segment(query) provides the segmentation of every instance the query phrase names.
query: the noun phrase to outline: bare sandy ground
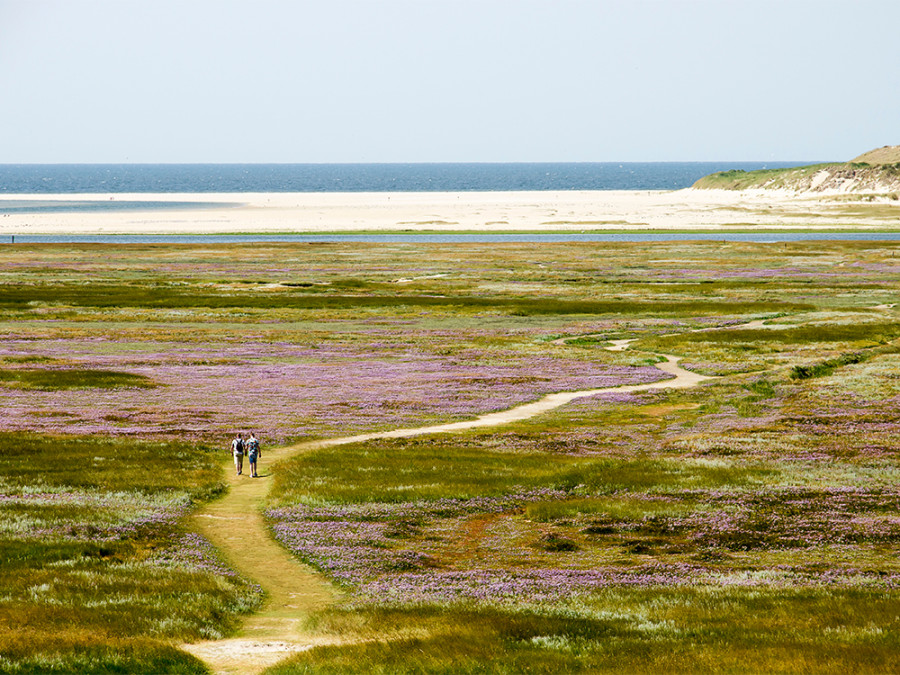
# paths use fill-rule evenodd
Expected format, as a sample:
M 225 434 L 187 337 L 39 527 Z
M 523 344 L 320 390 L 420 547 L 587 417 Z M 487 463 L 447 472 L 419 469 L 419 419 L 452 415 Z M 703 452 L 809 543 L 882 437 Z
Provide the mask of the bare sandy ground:
M 337 233 L 355 231 L 544 231 L 577 232 L 595 230 L 678 230 L 762 227 L 774 229 L 857 227 L 900 229 L 900 203 L 883 200 L 870 203 L 839 194 L 805 195 L 773 190 L 735 191 L 686 189 L 677 191 L 597 191 L 409 193 L 276 193 L 172 194 L 0 195 L 0 235 L 55 234 Z M 95 211 L 68 211 L 52 213 L 3 213 L 10 205 L 27 203 L 60 205 L 73 202 L 146 202 L 157 203 L 190 202 L 202 206 Z

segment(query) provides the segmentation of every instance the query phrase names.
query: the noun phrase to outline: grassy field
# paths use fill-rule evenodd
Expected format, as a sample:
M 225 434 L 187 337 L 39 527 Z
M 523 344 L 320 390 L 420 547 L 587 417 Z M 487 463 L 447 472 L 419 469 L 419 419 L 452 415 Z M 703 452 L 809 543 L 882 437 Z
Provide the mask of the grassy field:
M 219 465 L 210 448 L 193 443 L 128 438 L 5 432 L 0 437 L 3 494 L 0 498 L 0 563 L 5 571 L 0 582 L 0 672 L 206 672 L 203 664 L 172 646 L 174 639 L 222 636 L 237 628 L 240 615 L 260 604 L 259 591 L 233 575 L 206 542 L 179 525 L 195 504 L 209 498 L 221 490 Z
M 563 244 L 7 245 L 0 248 L 0 365 L 3 565 L 13 568 L 0 584 L 1 672 L 204 672 L 205 665 L 172 645 L 230 634 L 261 601 L 259 590 L 232 575 L 220 554 L 184 527 L 185 517 L 222 490 L 221 465 L 231 433 L 255 429 L 265 445 L 462 419 L 535 399 L 548 392 L 653 382 L 659 353 L 679 355 L 686 368 L 717 377 L 694 389 L 602 394 L 499 429 L 320 448 L 280 465 L 266 517 L 277 540 L 344 588 L 347 600 L 316 617 L 308 630 L 358 642 L 314 648 L 273 668 L 278 673 L 748 672 L 888 672 L 898 670 L 900 498 L 897 462 L 900 313 L 894 307 L 900 283 L 897 243 L 815 242 L 780 244 L 682 242 L 645 244 Z M 635 339 L 625 352 L 604 350 L 610 339 Z

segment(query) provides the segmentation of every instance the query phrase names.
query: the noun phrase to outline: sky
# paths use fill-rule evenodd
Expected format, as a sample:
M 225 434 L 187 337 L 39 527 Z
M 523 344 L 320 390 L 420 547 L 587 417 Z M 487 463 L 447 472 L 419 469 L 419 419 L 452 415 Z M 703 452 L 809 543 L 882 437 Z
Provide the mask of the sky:
M 900 143 L 899 1 L 893 0 L 134 0 L 0 0 L 0 163 L 323 163 L 336 162 L 747 161 L 848 160 L 872 148 Z

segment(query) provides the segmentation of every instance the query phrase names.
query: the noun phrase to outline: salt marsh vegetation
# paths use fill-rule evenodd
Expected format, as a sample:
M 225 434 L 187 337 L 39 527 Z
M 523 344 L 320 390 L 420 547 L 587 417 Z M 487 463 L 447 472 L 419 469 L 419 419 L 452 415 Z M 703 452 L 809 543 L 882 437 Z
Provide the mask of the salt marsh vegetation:
M 226 556 L 186 529 L 186 515 L 222 492 L 226 440 L 237 429 L 255 429 L 268 446 L 464 419 L 531 401 L 551 392 L 653 382 L 665 376 L 653 366 L 661 353 L 680 356 L 683 367 L 717 377 L 691 389 L 604 393 L 505 427 L 403 439 L 383 439 L 311 449 L 277 465 L 265 513 L 273 538 L 344 590 L 343 601 L 309 618 L 305 635 L 340 636 L 344 644 L 316 647 L 272 668 L 277 673 L 390 672 L 883 672 L 897 669 L 900 501 L 897 448 L 900 353 L 897 245 L 883 242 L 812 242 L 773 245 L 712 242 L 567 244 L 16 245 L 0 248 L 0 423 L 7 432 L 2 457 L 3 565 L 14 570 L 0 588 L 0 625 L 21 627 L 3 643 L 0 672 L 204 671 L 206 666 L 173 645 L 232 634 L 263 599 L 260 589 L 231 572 Z M 634 339 L 624 351 L 608 351 L 611 340 Z
M 237 628 L 240 615 L 260 605 L 261 589 L 234 575 L 208 543 L 183 528 L 182 521 L 195 505 L 221 490 L 218 465 L 208 447 L 177 441 L 155 441 L 126 438 L 24 433 L 2 433 L 2 493 L 0 501 L 3 580 L 0 586 L 0 621 L 6 627 L 0 639 L 0 672 L 205 672 L 204 664 L 172 646 L 175 639 L 223 636 Z

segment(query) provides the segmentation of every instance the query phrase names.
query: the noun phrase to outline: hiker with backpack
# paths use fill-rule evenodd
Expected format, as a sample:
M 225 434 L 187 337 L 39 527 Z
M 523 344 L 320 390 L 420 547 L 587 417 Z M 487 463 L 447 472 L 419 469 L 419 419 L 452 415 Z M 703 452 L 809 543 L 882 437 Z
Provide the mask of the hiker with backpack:
M 244 442 L 240 432 L 232 442 L 231 447 L 231 451 L 233 455 L 235 467 L 237 475 L 241 475 L 242 473 L 243 458 L 244 452 Z
M 251 477 L 258 477 L 257 464 L 258 459 L 261 455 L 258 438 L 257 440 L 254 432 L 251 432 L 246 444 L 247 453 L 251 471 Z

